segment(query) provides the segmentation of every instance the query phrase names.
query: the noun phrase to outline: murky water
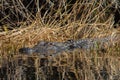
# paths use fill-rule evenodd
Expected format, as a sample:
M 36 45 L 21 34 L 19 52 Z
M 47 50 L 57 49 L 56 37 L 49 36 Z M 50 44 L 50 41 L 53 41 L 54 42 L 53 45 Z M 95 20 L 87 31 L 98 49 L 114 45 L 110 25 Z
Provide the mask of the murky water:
M 54 57 L 40 58 L 40 56 L 33 55 L 29 56 L 22 55 L 17 55 L 9 57 L 3 57 L 1 58 L 0 77 L 1 80 L 119 80 L 120 78 L 120 58 L 116 58 L 108 56 L 102 57 L 104 56 L 98 57 L 89 57 L 83 54 L 79 53 L 79 56 L 76 52 L 75 54 L 67 54 L 61 55 L 55 58 Z

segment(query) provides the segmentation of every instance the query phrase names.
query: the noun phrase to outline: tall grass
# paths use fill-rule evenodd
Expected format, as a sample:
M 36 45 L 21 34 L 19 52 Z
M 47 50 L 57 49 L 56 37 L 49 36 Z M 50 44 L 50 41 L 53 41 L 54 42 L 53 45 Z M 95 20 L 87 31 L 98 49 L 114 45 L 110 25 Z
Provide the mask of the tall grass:
M 11 1 L 10 3 L 13 5 L 7 4 L 8 2 L 9 1 L 5 0 L 7 1 L 2 1 L 2 3 L 0 3 L 4 16 L 0 20 L 4 25 L 2 26 L 4 31 L 0 33 L 0 78 L 9 80 L 10 79 L 17 80 L 15 79 L 22 80 L 119 80 L 120 78 L 120 60 L 119 62 L 120 58 L 119 59 L 120 53 L 120 48 L 119 43 L 118 43 L 111 47 L 109 47 L 104 51 L 95 51 L 85 52 L 87 51 L 77 49 L 72 52 L 65 52 L 60 55 L 53 57 L 41 58 L 41 56 L 37 55 L 22 55 L 18 53 L 19 48 L 24 47 L 33 47 L 37 42 L 42 40 L 49 41 L 57 41 L 62 42 L 71 39 L 75 40 L 79 39 L 90 38 L 97 38 L 102 37 L 113 34 L 119 34 L 120 30 L 120 29 L 114 29 L 112 28 L 114 23 L 114 16 L 115 15 L 111 14 L 110 7 L 114 6 L 115 5 L 117 0 L 113 1 L 109 0 L 78 0 L 73 4 L 69 4 L 72 2 L 67 2 L 67 0 L 58 0 L 57 3 L 58 4 L 48 2 L 40 7 L 38 1 L 39 3 L 39 0 L 34 4 L 37 4 L 36 9 L 37 13 L 30 12 L 28 9 L 29 5 L 25 6 L 19 0 Z M 14 13 L 14 16 L 18 17 L 16 21 L 19 22 L 16 24 L 20 23 L 19 28 L 16 29 L 17 26 L 11 27 L 14 29 L 12 30 L 7 29 L 13 24 L 15 24 L 10 15 L 9 14 L 5 14 L 4 9 L 5 9 L 8 8 L 11 10 L 12 16 Z M 48 3 L 49 3 L 49 8 L 47 8 L 43 15 L 42 11 Z M 22 18 L 26 19 L 24 20 L 19 20 L 18 14 L 21 14 Z M 8 5 L 6 6 L 4 8 L 4 5 Z

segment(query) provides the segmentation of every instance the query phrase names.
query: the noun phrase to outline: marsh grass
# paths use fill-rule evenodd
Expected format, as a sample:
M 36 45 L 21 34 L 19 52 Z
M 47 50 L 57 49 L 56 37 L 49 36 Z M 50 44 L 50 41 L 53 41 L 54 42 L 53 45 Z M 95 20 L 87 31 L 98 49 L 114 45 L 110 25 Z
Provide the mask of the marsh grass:
M 36 7 L 39 9 L 38 12 L 35 17 L 35 20 L 30 19 L 30 12 L 22 12 L 22 14 L 29 14 L 24 16 L 29 18 L 28 19 L 28 23 L 30 20 L 30 25 L 25 25 L 27 21 L 26 22 L 22 22 L 22 24 L 19 28 L 11 30 L 6 29 L 4 32 L 0 32 L 0 79 L 12 80 L 119 80 L 120 78 L 120 47 L 120 43 L 116 43 L 114 46 L 106 48 L 105 51 L 99 50 L 98 51 L 92 50 L 89 52 L 83 50 L 77 49 L 71 52 L 64 52 L 54 57 L 50 56 L 51 57 L 42 58 L 38 55 L 32 54 L 34 55 L 23 55 L 19 54 L 18 50 L 22 47 L 32 47 L 37 44 L 38 41 L 55 41 L 62 42 L 71 39 L 75 40 L 87 38 L 98 38 L 103 37 L 108 35 L 112 35 L 112 33 L 117 34 L 115 33 L 119 34 L 120 30 L 116 28 L 116 30 L 112 28 L 114 22 L 113 19 L 113 15 L 110 13 L 106 13 L 113 4 L 115 4 L 114 2 L 110 1 L 109 0 L 105 2 L 101 0 L 100 1 L 92 0 L 88 3 L 87 0 L 79 0 L 71 7 L 73 8 L 69 9 L 70 4 L 65 4 L 64 6 L 59 3 L 59 7 L 55 9 L 54 7 L 51 7 L 49 13 L 47 10 L 43 16 L 39 15 L 40 11 L 43 7 Z M 10 17 L 6 15 L 5 18 L 6 18 Z M 60 3 L 61 0 L 59 0 Z M 25 6 L 24 9 L 26 9 Z

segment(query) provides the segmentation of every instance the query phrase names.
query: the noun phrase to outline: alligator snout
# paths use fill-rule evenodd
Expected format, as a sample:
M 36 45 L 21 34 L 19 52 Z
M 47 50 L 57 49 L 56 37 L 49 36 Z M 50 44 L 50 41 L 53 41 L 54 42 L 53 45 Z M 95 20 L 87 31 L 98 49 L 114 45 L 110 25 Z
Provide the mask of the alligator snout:
M 20 53 L 25 54 L 30 54 L 34 53 L 34 50 L 30 48 L 26 47 L 27 48 L 23 47 L 25 48 L 20 48 L 19 51 Z

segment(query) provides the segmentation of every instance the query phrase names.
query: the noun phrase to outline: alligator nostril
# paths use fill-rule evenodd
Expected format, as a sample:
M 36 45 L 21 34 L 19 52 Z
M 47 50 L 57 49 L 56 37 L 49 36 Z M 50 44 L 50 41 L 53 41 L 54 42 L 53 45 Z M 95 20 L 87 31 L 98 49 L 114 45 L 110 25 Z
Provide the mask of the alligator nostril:
M 19 51 L 20 53 L 24 53 L 24 48 L 20 48 Z

